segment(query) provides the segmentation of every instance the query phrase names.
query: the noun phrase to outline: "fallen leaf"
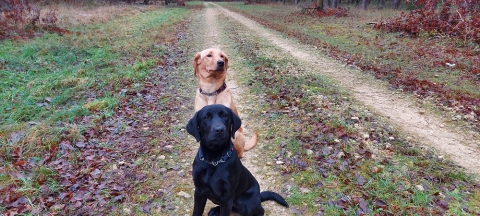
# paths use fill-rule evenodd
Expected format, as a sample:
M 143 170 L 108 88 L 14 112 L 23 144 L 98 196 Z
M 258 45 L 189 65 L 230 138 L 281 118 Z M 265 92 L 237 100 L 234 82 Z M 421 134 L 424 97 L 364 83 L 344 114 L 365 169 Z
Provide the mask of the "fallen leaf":
M 385 201 L 381 200 L 375 200 L 374 202 L 373 200 L 373 205 L 378 208 L 383 208 L 387 206 L 387 203 Z
M 116 196 L 112 199 L 116 202 L 118 202 L 123 200 L 124 199 L 124 195 L 123 194 L 121 195 Z
M 115 185 L 113 186 L 113 190 L 120 191 L 124 190 L 124 187 L 123 186 Z
M 368 203 L 363 199 L 359 199 L 359 201 L 358 205 L 360 209 L 361 209 L 363 213 L 370 213 L 370 211 L 368 207 Z
M 80 201 L 76 201 L 74 205 L 75 208 L 77 208 L 81 206 L 82 206 L 82 202 Z
M 83 142 L 78 142 L 74 145 L 80 148 L 84 148 L 86 144 Z
M 356 184 L 360 186 L 362 186 L 366 183 L 366 179 L 361 175 L 357 175 L 357 177 Z

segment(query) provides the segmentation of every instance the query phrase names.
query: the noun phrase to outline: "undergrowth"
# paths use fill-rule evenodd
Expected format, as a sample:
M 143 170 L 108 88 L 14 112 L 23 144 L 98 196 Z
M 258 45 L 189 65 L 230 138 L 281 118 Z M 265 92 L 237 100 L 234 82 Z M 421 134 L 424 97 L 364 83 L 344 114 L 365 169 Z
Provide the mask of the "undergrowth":
M 41 16 L 41 11 L 38 7 L 29 3 L 29 0 L 7 0 L 5 4 L 4 11 L 0 11 L 0 41 L 6 39 L 12 39 L 16 40 L 30 38 L 34 37 L 43 33 L 44 32 L 56 33 L 60 35 L 68 34 L 72 33 L 66 29 L 63 29 L 56 26 L 57 18 L 55 10 L 50 10 Z
M 402 12 L 400 16 L 386 21 L 375 24 L 374 28 L 392 32 L 403 32 L 415 36 L 420 36 L 424 31 L 434 36 L 439 35 L 446 35 L 464 40 L 464 42 L 468 42 L 472 41 L 476 43 L 480 43 L 480 16 L 479 12 L 480 1 L 476 0 L 470 1 L 450 0 L 439 2 L 435 0 L 417 0 L 412 2 L 418 8 L 409 12 Z M 480 73 L 480 68 L 477 67 L 473 72 L 477 74 Z M 438 4 L 440 4 L 440 9 L 436 9 Z

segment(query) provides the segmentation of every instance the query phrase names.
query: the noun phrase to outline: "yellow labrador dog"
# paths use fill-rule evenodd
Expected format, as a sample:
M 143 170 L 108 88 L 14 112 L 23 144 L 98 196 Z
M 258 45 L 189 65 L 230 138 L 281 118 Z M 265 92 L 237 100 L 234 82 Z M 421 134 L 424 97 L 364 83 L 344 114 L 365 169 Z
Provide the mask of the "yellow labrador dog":
M 197 90 L 195 100 L 195 113 L 205 106 L 213 104 L 221 104 L 232 109 L 232 110 L 238 117 L 238 111 L 232 99 L 232 93 L 225 83 L 228 66 L 228 59 L 227 55 L 217 48 L 209 48 L 196 54 L 193 61 L 194 73 L 198 80 L 199 87 Z M 240 127 L 235 133 L 235 138 L 232 140 L 237 151 L 238 156 L 242 157 L 244 151 L 248 151 L 256 146 L 258 139 L 256 134 L 252 137 L 248 143 L 245 143 L 245 139 L 242 127 Z

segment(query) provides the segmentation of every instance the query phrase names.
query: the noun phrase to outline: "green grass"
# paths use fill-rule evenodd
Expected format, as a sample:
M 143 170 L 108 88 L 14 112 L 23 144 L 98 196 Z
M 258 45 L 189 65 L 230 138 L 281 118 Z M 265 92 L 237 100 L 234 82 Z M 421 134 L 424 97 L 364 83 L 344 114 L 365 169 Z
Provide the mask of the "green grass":
M 0 97 L 2 101 L 0 108 L 0 118 L 1 126 L 24 123 L 30 121 L 43 121 L 50 122 L 70 120 L 76 116 L 88 114 L 89 111 L 111 109 L 116 105 L 119 91 L 127 84 L 143 80 L 149 73 L 149 69 L 156 65 L 159 56 L 163 55 L 162 39 L 167 36 L 157 33 L 159 29 L 179 23 L 188 14 L 184 8 L 173 8 L 164 10 L 150 11 L 134 17 L 126 17 L 103 24 L 88 25 L 83 29 L 74 29 L 84 34 L 60 36 L 51 34 L 29 41 L 21 42 L 3 41 L 1 44 L 0 57 L 3 63 L 0 72 Z
M 81 27 L 77 25 L 71 29 L 72 33 L 61 36 L 54 34 L 46 34 L 31 40 L 19 41 L 0 41 L 0 150 L 2 171 L 16 171 L 26 177 L 19 179 L 13 175 L 0 174 L 0 188 L 17 181 L 19 192 L 28 197 L 38 194 L 41 190 L 38 181 L 45 179 L 45 185 L 53 192 L 58 191 L 59 183 L 55 181 L 57 173 L 46 165 L 20 170 L 10 164 L 20 160 L 40 160 L 48 154 L 50 148 L 56 148 L 61 140 L 77 141 L 82 138 L 81 134 L 87 125 L 78 125 L 73 122 L 75 117 L 91 115 L 93 119 L 100 120 L 104 117 L 111 116 L 119 102 L 125 95 L 124 89 L 139 88 L 165 53 L 165 47 L 171 43 L 176 36 L 171 34 L 176 26 L 184 21 L 192 11 L 185 8 L 163 8 L 163 9 L 144 11 L 138 14 L 116 18 L 104 23 L 95 23 Z M 21 150 L 17 157 L 12 155 L 16 148 Z M 112 145 L 106 141 L 104 145 Z

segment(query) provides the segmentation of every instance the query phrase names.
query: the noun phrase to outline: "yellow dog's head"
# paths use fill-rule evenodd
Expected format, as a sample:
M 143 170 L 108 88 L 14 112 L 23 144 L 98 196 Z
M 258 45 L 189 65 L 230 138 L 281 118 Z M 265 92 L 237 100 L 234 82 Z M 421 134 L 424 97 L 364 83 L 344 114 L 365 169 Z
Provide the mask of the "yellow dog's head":
M 196 54 L 194 58 L 193 66 L 194 68 L 194 74 L 196 77 L 198 73 L 206 72 L 209 73 L 215 72 L 216 73 L 226 73 L 228 66 L 228 58 L 226 54 L 219 49 L 215 48 L 210 48 L 202 51 Z

